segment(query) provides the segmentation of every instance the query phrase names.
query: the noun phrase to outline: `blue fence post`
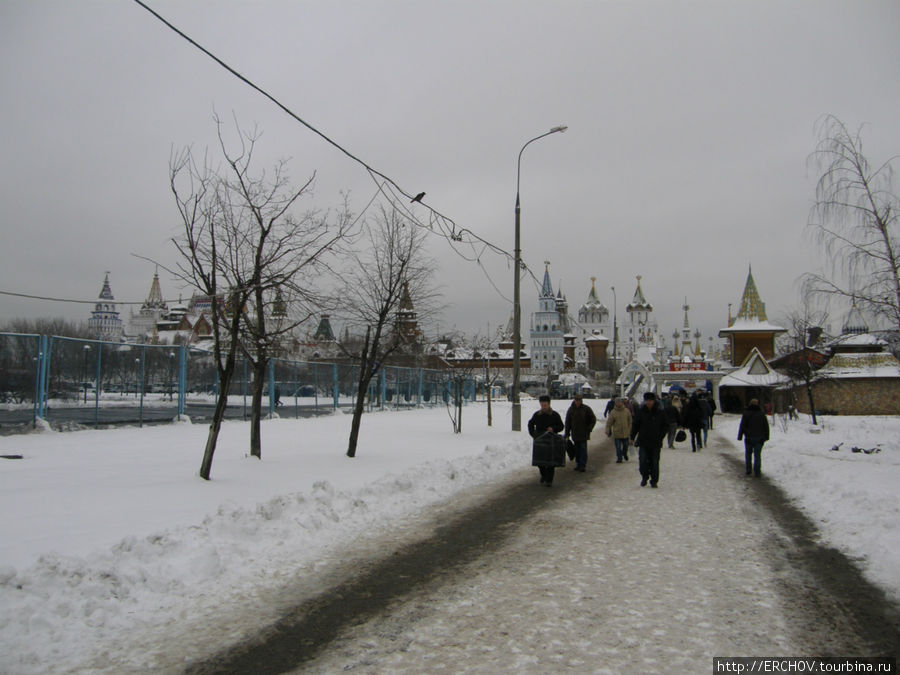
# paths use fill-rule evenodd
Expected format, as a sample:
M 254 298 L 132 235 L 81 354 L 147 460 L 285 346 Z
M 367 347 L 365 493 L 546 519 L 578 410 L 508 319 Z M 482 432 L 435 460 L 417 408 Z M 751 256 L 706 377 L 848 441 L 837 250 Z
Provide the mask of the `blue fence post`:
M 179 420 L 181 416 L 185 414 L 186 392 L 186 349 L 184 344 L 179 345 L 178 399 L 178 405 L 177 412 Z
M 275 394 L 274 369 L 274 359 L 269 359 L 268 363 L 269 387 L 269 416 L 272 417 L 275 410 L 275 399 L 274 392 Z
M 318 414 L 318 395 L 319 391 L 318 368 L 318 363 L 313 363 L 314 393 L 314 407 L 316 415 Z M 298 413 L 299 416 L 299 410 Z
M 53 346 L 52 343 L 52 338 L 43 337 L 42 345 L 43 343 L 42 356 L 41 410 L 43 411 L 43 416 L 46 420 L 48 412 L 49 384 L 51 373 L 51 359 Z
M 418 372 L 418 385 L 417 406 L 422 408 L 423 402 L 423 383 L 424 369 L 419 367 Z
M 386 392 L 386 373 L 387 367 L 382 367 L 380 374 L 380 386 L 381 410 L 385 410 Z
M 339 406 L 339 390 L 338 371 L 338 367 L 337 362 L 333 364 L 333 407 L 336 411 Z
M 141 345 L 141 363 L 140 392 L 139 425 L 142 429 L 143 421 L 143 409 L 145 389 L 145 376 L 146 354 L 146 345 Z
M 36 352 L 34 360 L 34 381 L 33 404 L 33 428 L 36 428 L 36 419 L 40 416 L 38 412 L 39 407 L 40 393 L 41 370 L 42 366 L 41 363 L 42 345 L 41 338 L 38 336 L 36 340 Z
M 102 352 L 103 342 L 98 340 L 97 345 L 97 361 L 95 385 L 95 427 L 99 425 L 99 399 L 101 386 L 102 368 Z
M 49 370 L 47 354 L 50 347 L 50 342 L 46 336 L 41 335 L 38 339 L 37 368 L 37 389 L 36 398 L 38 399 L 37 406 L 37 416 L 45 420 L 46 412 L 47 379 Z

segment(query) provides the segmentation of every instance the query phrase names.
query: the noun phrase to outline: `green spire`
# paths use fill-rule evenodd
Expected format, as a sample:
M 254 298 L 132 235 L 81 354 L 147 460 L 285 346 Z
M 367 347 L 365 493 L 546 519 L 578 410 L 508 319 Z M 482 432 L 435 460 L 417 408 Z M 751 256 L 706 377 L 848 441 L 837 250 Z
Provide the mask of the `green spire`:
M 739 311 L 737 315 L 738 319 L 755 320 L 762 322 L 768 322 L 765 310 L 765 303 L 762 302 L 758 293 L 752 274 L 752 266 L 748 270 L 748 275 L 742 297 Z

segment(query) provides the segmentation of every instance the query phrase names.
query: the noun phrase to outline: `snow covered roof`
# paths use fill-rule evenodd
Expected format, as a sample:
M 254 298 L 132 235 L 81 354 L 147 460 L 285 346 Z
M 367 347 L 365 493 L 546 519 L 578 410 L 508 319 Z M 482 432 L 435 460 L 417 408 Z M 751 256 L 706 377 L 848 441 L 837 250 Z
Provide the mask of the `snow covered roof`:
M 723 333 L 742 332 L 787 332 L 784 328 L 771 323 L 767 320 L 763 321 L 755 319 L 749 319 L 739 318 L 732 322 L 732 325 L 726 328 L 720 329 L 719 334 L 721 338 Z
M 496 360 L 512 360 L 514 356 L 514 349 L 504 349 L 492 348 L 476 351 L 470 348 L 451 348 L 447 349 L 445 345 L 434 345 L 434 347 L 439 347 L 444 346 L 443 350 L 437 349 L 429 350 L 429 353 L 434 354 L 440 353 L 443 357 L 449 361 L 463 361 L 475 359 Z M 529 358 L 530 354 L 527 350 L 523 348 L 520 353 L 520 358 Z
M 720 382 L 720 387 L 775 387 L 790 383 L 790 378 L 772 369 L 757 348 L 753 348 L 741 366 L 724 377 Z
M 888 344 L 886 341 L 870 333 L 851 333 L 840 336 L 827 345 L 832 348 L 836 346 L 840 347 L 847 346 L 877 346 L 882 347 Z
M 870 378 L 900 378 L 900 362 L 890 352 L 861 352 L 849 353 L 841 352 L 834 355 L 817 373 L 820 378 L 839 379 Z

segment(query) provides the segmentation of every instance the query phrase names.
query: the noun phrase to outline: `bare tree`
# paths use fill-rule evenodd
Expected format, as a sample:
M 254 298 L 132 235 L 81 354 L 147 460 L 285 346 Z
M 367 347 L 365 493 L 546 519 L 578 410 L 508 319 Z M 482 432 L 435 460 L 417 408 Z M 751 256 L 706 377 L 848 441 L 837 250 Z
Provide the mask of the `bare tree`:
M 217 371 L 218 395 L 200 470 L 201 477 L 208 479 L 239 349 L 253 357 L 254 379 L 255 433 L 251 431 L 251 448 L 261 453 L 258 421 L 264 375 L 267 363 L 270 332 L 265 322 L 268 297 L 276 288 L 307 289 L 305 274 L 312 271 L 339 236 L 321 219 L 310 215 L 295 220 L 288 211 L 310 186 L 312 178 L 299 188 L 289 188 L 283 162 L 276 165 L 272 178 L 250 172 L 257 135 L 238 132 L 241 150 L 230 154 L 223 136 L 221 122 L 216 118 L 219 143 L 227 168 L 219 170 L 211 164 L 205 153 L 202 162 L 196 161 L 190 148 L 173 155 L 170 161 L 170 184 L 185 231 L 172 241 L 181 255 L 177 275 L 187 283 L 197 288 L 211 300 L 214 359 Z M 243 344 L 241 338 L 250 334 L 252 344 Z
M 388 359 L 406 345 L 412 346 L 395 323 L 404 298 L 409 298 L 416 306 L 420 321 L 433 309 L 433 300 L 437 296 L 432 284 L 434 263 L 425 257 L 423 232 L 410 224 L 398 211 L 381 206 L 374 222 L 365 224 L 358 252 L 352 256 L 352 267 L 344 273 L 339 309 L 345 316 L 349 324 L 365 334 L 361 348 L 354 352 L 344 351 L 359 364 L 359 374 L 347 453 L 349 457 L 355 457 L 360 426 L 369 384 Z
M 492 427 L 492 390 L 501 375 L 500 369 L 492 369 L 491 364 L 492 341 L 490 337 L 476 333 L 469 341 L 462 337 L 454 341 L 464 346 L 467 342 L 471 352 L 470 366 L 466 367 L 455 366 L 451 373 L 451 381 L 454 385 L 453 389 L 455 406 L 451 418 L 455 433 L 461 433 L 462 427 L 462 386 L 465 381 L 470 380 L 474 381 L 476 372 L 481 372 L 487 405 L 487 425 Z
M 833 266 L 828 273 L 809 273 L 803 276 L 803 287 L 808 295 L 828 298 L 835 297 L 854 300 L 861 308 L 888 321 L 893 328 L 900 329 L 900 232 L 897 227 L 900 214 L 900 200 L 893 186 L 893 163 L 897 158 L 896 154 L 873 171 L 863 151 L 861 129 L 853 133 L 836 117 L 827 114 L 817 125 L 819 141 L 809 160 L 822 172 L 816 187 L 816 201 L 812 209 L 809 227 L 814 240 L 822 246 Z
M 789 327 L 784 344 L 789 345 L 783 357 L 783 365 L 777 369 L 790 378 L 794 390 L 802 388 L 806 395 L 813 425 L 817 425 L 817 419 L 813 383 L 825 379 L 817 372 L 825 360 L 817 360 L 818 351 L 812 350 L 816 345 L 821 334 L 821 328 L 829 318 L 825 312 L 812 310 L 805 306 L 802 311 L 788 313 L 784 323 Z
M 250 441 L 250 455 L 261 459 L 261 434 L 262 402 L 267 370 L 272 354 L 295 329 L 310 318 L 323 301 L 323 296 L 316 288 L 316 281 L 328 267 L 329 257 L 348 231 L 350 219 L 346 200 L 332 225 L 328 216 L 310 210 L 297 217 L 290 212 L 298 200 L 309 193 L 315 174 L 298 188 L 291 187 L 284 160 L 276 163 L 270 176 L 263 172 L 254 174 L 251 167 L 253 152 L 259 133 L 241 134 L 240 152 L 230 153 L 223 139 L 220 126 L 219 141 L 229 170 L 220 187 L 228 196 L 231 229 L 241 232 L 250 273 L 247 283 L 250 289 L 246 311 L 242 312 L 240 348 L 252 366 Z
M 446 402 L 447 411 L 451 421 L 454 433 L 458 434 L 462 432 L 463 392 L 465 383 L 473 379 L 476 366 L 475 364 L 477 349 L 474 341 L 468 342 L 464 337 L 456 337 L 451 344 L 456 344 L 456 354 L 458 358 L 453 361 L 452 366 L 448 368 L 446 376 L 449 384 L 449 396 Z

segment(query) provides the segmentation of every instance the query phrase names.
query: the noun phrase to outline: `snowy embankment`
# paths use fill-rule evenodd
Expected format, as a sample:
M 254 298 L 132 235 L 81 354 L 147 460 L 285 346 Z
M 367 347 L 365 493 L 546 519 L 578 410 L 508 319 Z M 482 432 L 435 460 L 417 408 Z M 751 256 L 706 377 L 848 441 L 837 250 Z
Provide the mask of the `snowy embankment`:
M 263 462 L 247 457 L 248 425 L 224 423 L 209 483 L 197 477 L 207 426 L 186 424 L 138 429 L 35 434 L 0 438 L 0 454 L 23 454 L 23 460 L 0 460 L 0 502 L 4 515 L 0 531 L 4 543 L 0 571 L 0 673 L 35 673 L 91 670 L 112 672 L 172 667 L 163 660 L 171 654 L 200 656 L 277 617 L 280 589 L 326 567 L 343 545 L 375 535 L 429 504 L 527 464 L 530 445 L 526 436 L 509 432 L 509 408 L 495 409 L 495 427 L 488 428 L 483 405 L 464 408 L 464 434 L 454 435 L 445 409 L 366 414 L 356 459 L 345 456 L 350 417 L 341 413 L 316 419 L 266 421 L 263 427 Z
M 480 404 L 465 407 L 462 435 L 454 435 L 444 409 L 371 413 L 364 418 L 357 458 L 344 456 L 350 416 L 339 414 L 313 419 L 267 421 L 263 427 L 263 461 L 247 457 L 248 425 L 238 422 L 224 424 L 210 483 L 196 476 L 208 427 L 186 423 L 171 426 L 63 433 L 49 432 L 0 438 L 0 454 L 22 454 L 22 460 L 0 460 L 0 538 L 0 673 L 172 671 L 276 619 L 288 600 L 285 587 L 312 592 L 351 545 L 375 551 L 379 535 L 403 524 L 404 518 L 470 487 L 505 476 L 529 464 L 529 438 L 509 431 L 509 405 L 495 403 L 493 428 L 486 427 L 486 409 Z M 900 544 L 897 531 L 900 418 L 825 418 L 822 434 L 809 434 L 807 422 L 793 422 L 786 432 L 775 426 L 764 454 L 764 474 L 784 486 L 820 527 L 824 538 L 862 560 L 870 576 L 898 598 L 900 586 Z M 720 417 L 717 432 L 734 439 L 737 417 Z M 881 453 L 850 453 L 850 445 L 873 447 L 880 442 Z M 838 452 L 828 448 L 844 441 Z
M 785 421 L 783 417 L 769 418 L 771 438 L 762 451 L 762 470 L 765 477 L 779 485 L 818 528 L 822 541 L 840 550 L 860 563 L 867 577 L 882 588 L 896 601 L 900 602 L 900 416 L 849 417 L 819 416 L 817 426 L 812 426 L 809 416 L 801 415 L 799 420 Z M 743 443 L 736 440 L 740 416 L 717 417 L 717 431 L 733 442 L 737 455 L 743 460 Z

